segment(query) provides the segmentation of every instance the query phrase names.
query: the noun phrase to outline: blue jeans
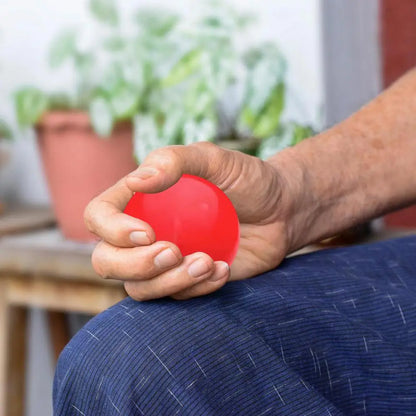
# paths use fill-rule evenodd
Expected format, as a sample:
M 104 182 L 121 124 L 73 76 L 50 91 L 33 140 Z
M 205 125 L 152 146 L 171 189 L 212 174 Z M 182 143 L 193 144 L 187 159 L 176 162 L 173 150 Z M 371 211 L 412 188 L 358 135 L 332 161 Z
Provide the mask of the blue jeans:
M 231 282 L 218 292 L 211 295 L 186 301 L 162 300 L 139 302 L 127 298 L 94 318 L 78 332 L 61 354 L 56 371 L 54 386 L 54 411 L 56 416 L 137 416 L 205 415 L 210 416 L 255 415 L 387 415 L 392 416 L 416 415 L 416 237 L 409 237 L 375 244 L 327 250 L 288 259 L 278 268 L 246 281 Z

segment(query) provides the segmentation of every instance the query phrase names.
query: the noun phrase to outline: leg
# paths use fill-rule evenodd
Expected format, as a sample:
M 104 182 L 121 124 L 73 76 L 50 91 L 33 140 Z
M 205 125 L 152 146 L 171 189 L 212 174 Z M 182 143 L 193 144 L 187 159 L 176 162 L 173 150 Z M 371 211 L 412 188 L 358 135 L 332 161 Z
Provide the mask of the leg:
M 67 319 L 67 314 L 63 312 L 57 311 L 48 311 L 47 314 L 49 326 L 49 330 L 52 343 L 53 350 L 55 362 L 56 362 L 60 354 L 65 346 L 70 340 L 70 336 L 69 327 Z
M 27 344 L 26 340 L 27 328 L 27 311 L 26 307 L 12 306 L 9 312 L 9 334 L 8 338 L 9 342 L 8 351 L 7 392 L 7 416 L 23 416 L 25 409 L 25 381 L 26 359 L 26 348 Z
M 3 280 L 0 284 L 0 416 L 23 416 L 24 412 L 25 386 L 25 368 L 26 346 L 27 312 L 25 308 L 10 306 L 7 301 L 7 282 Z
M 6 415 L 7 379 L 6 373 L 7 371 L 7 363 L 8 362 L 7 351 L 8 320 L 7 293 L 7 286 L 5 281 L 0 280 L 0 416 Z
M 416 397 L 416 259 L 416 238 L 410 238 L 364 246 L 323 251 L 289 259 L 277 269 L 250 280 L 230 283 L 216 294 L 182 303 L 167 299 L 141 303 L 126 299 L 92 320 L 77 334 L 64 351 L 59 361 L 54 384 L 54 404 L 56 415 L 98 414 L 103 415 L 255 415 L 259 414 L 280 415 L 339 415 L 343 414 L 388 416 L 413 415 Z

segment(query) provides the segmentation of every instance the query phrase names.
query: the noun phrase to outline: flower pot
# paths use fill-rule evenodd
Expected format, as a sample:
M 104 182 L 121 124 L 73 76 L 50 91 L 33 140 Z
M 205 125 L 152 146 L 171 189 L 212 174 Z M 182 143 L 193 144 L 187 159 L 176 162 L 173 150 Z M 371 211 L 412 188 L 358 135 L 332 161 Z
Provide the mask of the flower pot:
M 80 111 L 51 112 L 44 115 L 36 128 L 39 148 L 53 209 L 59 226 L 64 236 L 69 239 L 81 241 L 90 241 L 96 239 L 85 227 L 83 219 L 83 213 L 86 206 L 91 199 L 115 183 L 122 177 L 136 168 L 133 157 L 132 126 L 128 123 L 123 123 L 116 126 L 111 137 L 103 139 L 97 136 L 92 129 L 88 114 Z

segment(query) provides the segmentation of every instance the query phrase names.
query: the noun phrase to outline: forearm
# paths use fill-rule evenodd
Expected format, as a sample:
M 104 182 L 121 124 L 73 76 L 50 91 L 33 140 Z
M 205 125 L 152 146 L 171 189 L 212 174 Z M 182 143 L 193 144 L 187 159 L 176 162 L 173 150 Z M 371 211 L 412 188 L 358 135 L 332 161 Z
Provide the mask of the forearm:
M 293 227 L 292 249 L 296 249 L 306 244 L 334 234 L 346 228 L 400 207 L 416 202 L 416 71 L 412 71 L 366 106 L 343 122 L 317 136 L 306 141 L 271 158 L 269 162 L 278 169 L 287 169 L 286 178 L 297 191 L 298 195 L 295 199 L 292 219 Z

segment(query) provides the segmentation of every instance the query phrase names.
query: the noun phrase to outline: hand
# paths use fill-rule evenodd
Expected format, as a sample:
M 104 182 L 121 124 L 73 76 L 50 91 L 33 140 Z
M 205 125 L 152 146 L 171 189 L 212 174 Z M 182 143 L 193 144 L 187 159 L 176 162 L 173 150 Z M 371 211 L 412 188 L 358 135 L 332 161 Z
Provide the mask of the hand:
M 90 202 L 85 211 L 85 221 L 88 229 L 102 239 L 95 249 L 92 258 L 93 267 L 99 275 L 124 281 L 126 292 L 135 300 L 145 300 L 167 296 L 177 299 L 184 299 L 207 294 L 220 288 L 229 280 L 245 279 L 274 268 L 280 263 L 290 249 L 288 219 L 293 211 L 293 198 L 287 198 L 291 194 L 286 188 L 291 185 L 274 166 L 257 158 L 238 152 L 223 149 L 211 143 L 198 143 L 187 146 L 171 146 L 156 150 L 149 155 L 137 170 L 127 176 Z M 194 253 L 184 257 L 172 242 L 156 241 L 154 232 L 149 224 L 123 213 L 124 208 L 134 192 L 153 193 L 163 191 L 177 182 L 184 173 L 200 176 L 215 184 L 227 194 L 236 209 L 240 223 L 240 243 L 236 257 L 230 268 L 222 261 L 214 261 L 205 253 Z

